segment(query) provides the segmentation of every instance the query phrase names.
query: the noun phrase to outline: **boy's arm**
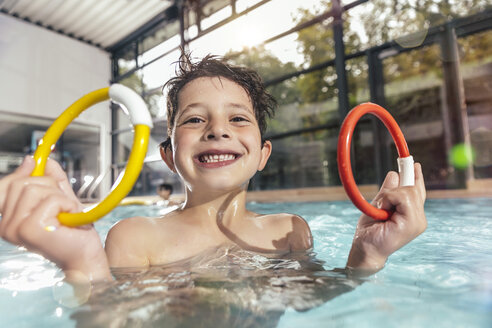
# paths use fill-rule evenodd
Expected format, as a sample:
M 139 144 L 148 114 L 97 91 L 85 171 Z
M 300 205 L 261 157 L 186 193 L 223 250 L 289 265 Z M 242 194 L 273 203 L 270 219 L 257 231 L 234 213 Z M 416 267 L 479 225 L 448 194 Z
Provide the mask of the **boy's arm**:
M 360 276 L 374 273 L 383 268 L 389 255 L 402 247 L 422 233 L 427 228 L 427 222 L 424 211 L 424 204 L 426 197 L 424 181 L 420 164 L 416 162 L 414 166 L 415 172 L 415 186 L 398 187 L 399 177 L 396 172 L 389 172 L 378 194 L 371 203 L 379 208 L 395 210 L 393 214 L 387 221 L 378 221 L 363 214 L 359 220 L 346 266 L 349 271 Z
M 30 157 L 26 157 L 22 165 L 13 173 L 0 181 L 0 210 L 2 217 L 0 224 L 0 236 L 10 243 L 26 247 L 30 251 L 37 253 L 52 261 L 65 271 L 68 280 L 84 277 L 85 280 L 94 281 L 112 279 L 102 245 L 97 233 L 92 225 L 74 228 L 65 227 L 58 222 L 57 215 L 62 212 L 77 212 L 81 210 L 82 206 L 74 194 L 64 172 L 56 162 L 49 160 L 46 167 L 46 175 L 42 177 L 29 177 L 34 167 L 34 160 Z

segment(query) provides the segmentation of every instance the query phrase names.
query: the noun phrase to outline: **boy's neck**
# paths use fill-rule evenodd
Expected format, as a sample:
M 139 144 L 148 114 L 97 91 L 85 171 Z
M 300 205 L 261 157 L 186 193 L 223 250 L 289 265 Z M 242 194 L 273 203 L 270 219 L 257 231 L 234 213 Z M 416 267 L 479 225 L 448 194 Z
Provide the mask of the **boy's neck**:
M 186 197 L 183 209 L 190 209 L 200 207 L 209 207 L 211 206 L 218 209 L 230 203 L 236 202 L 245 205 L 246 199 L 246 188 L 238 188 L 232 191 L 224 192 L 213 192 L 207 191 L 199 193 L 186 190 Z
M 229 225 L 238 220 L 244 218 L 247 211 L 246 208 L 246 188 L 238 188 L 238 189 L 225 193 L 221 193 L 215 194 L 209 193 L 198 195 L 187 190 L 186 199 L 182 209 L 199 214 L 203 218 L 207 217 L 215 221 L 219 224 Z

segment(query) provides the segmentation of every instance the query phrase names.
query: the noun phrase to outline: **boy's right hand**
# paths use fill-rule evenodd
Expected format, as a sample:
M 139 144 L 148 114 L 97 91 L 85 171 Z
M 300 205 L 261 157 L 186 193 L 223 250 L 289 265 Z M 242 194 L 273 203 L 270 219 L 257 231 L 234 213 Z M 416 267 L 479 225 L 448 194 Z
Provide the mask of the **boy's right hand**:
M 60 224 L 57 217 L 60 212 L 78 212 L 82 210 L 82 205 L 75 196 L 64 172 L 56 162 L 51 160 L 47 162 L 45 176 L 39 177 L 31 177 L 30 174 L 34 167 L 34 160 L 27 156 L 21 166 L 13 173 L 0 181 L 0 210 L 2 217 L 0 224 L 0 236 L 11 243 L 25 247 L 30 251 L 37 253 L 54 262 L 67 273 L 71 273 L 80 276 L 81 272 L 88 280 L 98 280 L 111 279 L 105 253 L 98 235 L 92 225 L 74 228 L 67 227 Z

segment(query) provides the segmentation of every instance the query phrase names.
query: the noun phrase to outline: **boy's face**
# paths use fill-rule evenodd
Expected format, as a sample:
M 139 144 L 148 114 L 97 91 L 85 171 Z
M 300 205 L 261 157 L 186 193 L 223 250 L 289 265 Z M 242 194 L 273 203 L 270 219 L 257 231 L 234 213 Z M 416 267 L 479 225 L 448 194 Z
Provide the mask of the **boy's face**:
M 169 189 L 167 189 L 161 188 L 163 189 L 158 189 L 158 191 L 157 192 L 160 197 L 166 200 L 168 200 L 170 196 L 171 193 Z
M 260 133 L 250 98 L 244 89 L 237 84 L 225 78 L 211 77 L 202 77 L 189 82 L 180 92 L 178 101 L 179 106 L 171 137 L 172 141 L 172 151 L 166 151 L 163 157 L 169 167 L 180 175 L 189 189 L 193 191 L 197 188 L 209 192 L 230 190 L 245 185 L 256 172 L 263 169 L 271 152 L 271 143 L 267 141 L 262 148 Z

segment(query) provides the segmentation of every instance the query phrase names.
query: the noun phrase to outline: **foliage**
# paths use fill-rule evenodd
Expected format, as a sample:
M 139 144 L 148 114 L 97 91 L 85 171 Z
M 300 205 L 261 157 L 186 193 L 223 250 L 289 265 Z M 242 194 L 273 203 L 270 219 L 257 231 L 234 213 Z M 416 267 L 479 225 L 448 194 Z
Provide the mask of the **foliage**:
M 224 57 L 231 63 L 237 65 L 243 65 L 251 68 L 259 72 L 265 82 L 284 75 L 298 70 L 292 62 L 283 63 L 276 57 L 262 47 L 253 47 L 251 48 L 245 48 L 240 52 L 235 53 L 231 52 L 227 53 Z M 299 128 L 296 124 L 299 120 L 297 111 L 289 105 L 300 101 L 300 93 L 296 83 L 297 78 L 293 78 L 273 85 L 268 87 L 268 91 L 274 96 L 281 108 L 281 115 L 277 115 L 277 119 L 268 121 L 268 130 L 269 134 L 279 133 Z
M 362 20 L 365 32 L 368 38 L 367 46 L 374 46 L 394 39 L 404 34 L 416 32 L 416 29 L 422 29 L 440 25 L 455 18 L 466 16 L 482 11 L 491 6 L 490 0 L 414 0 L 410 1 L 406 0 L 371 0 L 365 7 L 364 16 Z
M 259 72 L 264 81 L 267 82 L 284 74 L 295 72 L 297 69 L 292 62 L 284 63 L 260 45 L 259 47 L 245 48 L 239 52 L 229 52 L 224 57 L 231 63 L 237 65 L 241 65 L 249 67 Z M 299 93 L 294 83 L 287 81 L 284 83 L 280 83 L 273 86 L 269 91 L 277 100 L 281 104 L 287 104 L 298 101 Z
M 303 55 L 305 63 L 304 66 L 309 67 L 322 63 L 335 58 L 335 48 L 333 28 L 333 21 L 327 20 L 326 22 L 303 29 L 297 33 L 298 48 Z M 330 68 L 321 70 L 301 76 L 298 83 L 303 103 L 319 102 L 336 97 L 337 93 L 336 84 L 336 72 L 331 66 Z M 360 39 L 356 32 L 349 28 L 349 21 L 345 19 L 343 28 L 344 34 L 345 52 L 352 52 L 354 48 L 360 44 Z M 300 12 L 300 18 L 295 23 L 300 24 L 310 20 L 321 14 L 303 9 Z M 329 10 L 331 2 L 323 1 L 326 10 Z
M 392 0 L 371 0 L 367 5 L 362 22 L 368 39 L 366 47 L 375 46 L 393 40 L 403 48 L 410 48 L 420 45 L 424 40 L 429 28 L 443 24 L 453 19 L 475 13 L 491 6 L 489 0 L 475 0 L 457 1 L 447 0 L 443 1 L 435 0 L 416 0 L 412 1 Z M 422 50 L 417 50 L 404 53 L 384 59 L 384 68 L 385 82 L 400 81 L 413 77 L 428 74 L 441 74 L 441 62 L 444 57 L 439 47 L 435 45 Z M 480 57 L 490 49 L 490 32 L 487 37 L 477 35 L 467 38 L 460 50 L 463 56 L 464 49 L 477 49 L 472 56 L 471 60 Z M 408 38 L 409 35 L 414 35 L 416 39 Z

